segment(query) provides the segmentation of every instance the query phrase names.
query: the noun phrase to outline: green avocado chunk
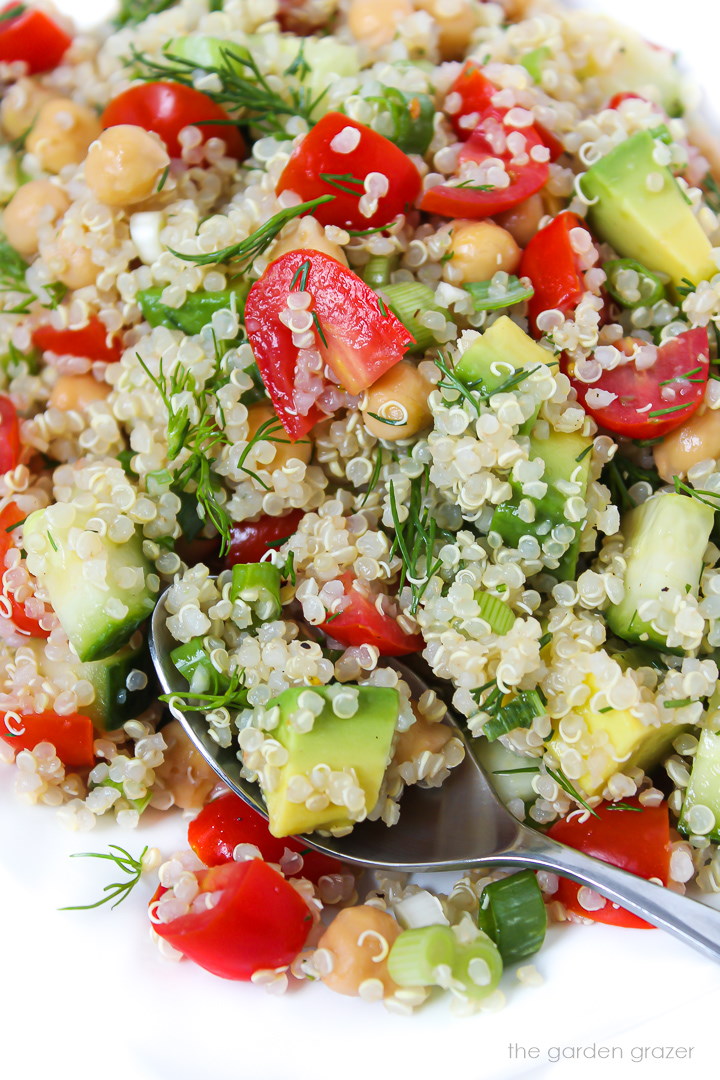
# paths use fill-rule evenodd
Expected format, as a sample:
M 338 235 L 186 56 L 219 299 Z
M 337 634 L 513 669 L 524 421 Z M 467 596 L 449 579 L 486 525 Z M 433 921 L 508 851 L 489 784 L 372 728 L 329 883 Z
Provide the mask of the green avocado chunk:
M 394 734 L 399 712 L 399 693 L 394 688 L 332 684 L 327 686 L 289 688 L 269 703 L 268 709 L 278 706 L 280 717 L 277 725 L 270 733 L 288 752 L 287 762 L 277 769 L 277 781 L 272 790 L 264 790 L 271 834 L 279 837 L 312 831 L 352 825 L 357 816 L 351 817 L 346 806 L 331 802 L 323 808 L 311 809 L 305 803 L 289 799 L 288 785 L 296 777 L 308 777 L 312 770 L 322 765 L 337 773 L 354 774 L 355 782 L 364 792 L 366 813 L 372 810 L 377 801 L 385 772 L 390 759 Z M 313 702 L 309 695 L 322 699 L 323 703 L 309 730 L 300 730 L 296 724 L 300 713 L 307 712 L 308 703 L 320 707 L 321 701 Z M 348 712 L 347 699 L 357 693 L 357 709 L 352 716 L 338 714 Z
M 534 536 L 544 550 L 547 543 L 555 545 L 558 539 L 565 544 L 565 551 L 560 555 L 557 568 L 549 568 L 549 572 L 561 580 L 574 579 L 579 554 L 580 538 L 584 515 L 580 521 L 568 520 L 567 503 L 570 498 L 585 498 L 590 477 L 590 449 L 593 440 L 576 432 L 551 431 L 547 439 L 530 436 L 530 459 L 541 458 L 544 462 L 543 482 L 547 484 L 547 492 L 540 498 L 524 496 L 519 484 L 513 483 L 514 494 L 512 499 L 498 506 L 492 518 L 491 530 L 499 533 L 506 545 L 517 547 L 521 538 L 526 535 Z M 521 504 L 526 510 L 528 502 L 534 505 L 535 511 L 534 521 L 528 522 L 521 514 Z
M 126 543 L 116 544 L 106 535 L 100 537 L 102 552 L 92 561 L 99 570 L 104 564 L 104 580 L 95 580 L 85 572 L 87 561 L 76 552 L 71 537 L 80 529 L 84 529 L 92 514 L 77 513 L 72 526 L 62 527 L 51 523 L 44 508 L 31 514 L 23 525 L 23 542 L 26 548 L 44 557 L 44 567 L 37 575 L 47 593 L 49 601 L 80 660 L 84 662 L 103 659 L 115 653 L 128 643 L 132 635 L 153 609 L 156 598 L 146 583 L 152 568 L 142 551 L 142 539 L 138 531 Z M 121 575 L 131 582 L 126 585 L 118 580 Z
M 620 255 L 638 260 L 651 271 L 667 274 L 676 292 L 686 282 L 697 284 L 718 272 L 712 257 L 712 246 L 670 169 L 654 160 L 655 149 L 663 144 L 655 139 L 650 131 L 640 131 L 628 138 L 590 167 L 581 180 L 582 191 L 591 204 L 588 213 L 590 224 L 598 237 L 611 245 Z
M 702 830 L 702 835 L 715 842 L 720 841 L 720 736 L 704 729 L 700 735 L 698 747 L 694 757 L 690 781 L 686 789 L 681 816 L 678 823 L 678 829 L 683 835 L 687 836 L 697 833 L 699 826 Z M 707 822 L 702 821 L 703 812 L 695 808 L 702 806 L 706 811 Z M 710 815 L 714 816 L 714 823 L 709 830 L 705 828 L 705 824 L 710 824 Z

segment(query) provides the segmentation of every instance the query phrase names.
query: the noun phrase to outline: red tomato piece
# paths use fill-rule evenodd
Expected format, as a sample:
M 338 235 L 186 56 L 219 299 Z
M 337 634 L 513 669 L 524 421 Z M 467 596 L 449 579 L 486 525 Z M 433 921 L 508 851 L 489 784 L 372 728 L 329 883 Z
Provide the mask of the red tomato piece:
M 539 137 L 550 152 L 550 161 L 555 162 L 565 151 L 563 144 L 555 134 L 539 122 L 535 121 L 533 126 Z
M 326 634 L 346 647 L 366 644 L 377 647 L 382 656 L 402 656 L 420 652 L 424 646 L 424 640 L 421 634 L 409 634 L 402 630 L 395 618 L 378 610 L 373 599 L 359 590 L 352 575 L 346 574 L 342 578 L 348 603 L 338 614 L 332 615 L 319 626 Z
M 92 316 L 86 326 L 76 329 L 57 329 L 47 324 L 36 328 L 32 335 L 33 345 L 42 351 L 50 351 L 62 355 L 70 355 L 108 363 L 118 361 L 122 355 L 123 347 L 117 335 L 109 335 L 105 326 L 99 318 Z
M 581 381 L 568 371 L 580 402 L 601 427 L 628 438 L 641 439 L 659 437 L 686 422 L 702 403 L 709 374 L 709 343 L 707 329 L 697 328 L 681 334 L 657 348 L 657 357 L 652 367 L 638 370 L 634 361 L 630 360 L 602 373 L 598 380 L 590 384 Z M 598 406 L 587 399 L 593 388 L 616 396 L 607 406 Z M 624 339 L 615 345 L 630 356 L 636 339 Z
M 203 912 L 184 915 L 166 924 L 153 922 L 154 930 L 175 948 L 203 968 L 223 978 L 248 981 L 256 970 L 278 968 L 289 964 L 302 949 L 312 924 L 312 917 L 306 904 L 294 887 L 277 871 L 260 859 L 238 863 L 228 863 L 195 873 L 201 892 L 220 892 L 220 897 L 215 906 Z M 161 885 L 154 895 L 151 905 L 162 896 L 166 890 Z
M 296 509 L 277 517 L 265 515 L 255 521 L 245 521 L 233 524 L 231 528 L 231 543 L 224 562 L 227 569 L 237 563 L 258 563 L 267 552 L 295 533 L 305 511 L 301 509 Z
M 27 65 L 30 75 L 49 71 L 57 66 L 73 39 L 44 12 L 35 8 L 27 8 L 23 3 L 11 2 L 0 9 L 0 14 L 7 16 L 0 23 L 0 62 L 11 62 L 22 61 Z M 8 13 L 17 12 L 14 18 Z
M 240 132 L 225 110 L 202 92 L 178 83 L 157 81 L 144 83 L 130 88 L 113 99 L 102 114 L 101 121 L 104 128 L 124 124 L 132 124 L 156 133 L 164 142 L 171 157 L 181 158 L 181 146 L 177 137 L 181 130 L 190 125 L 198 127 L 203 136 L 203 141 L 213 137 L 224 139 L 228 155 L 241 160 L 246 157 L 246 147 Z M 223 121 L 222 124 L 209 124 L 202 121 Z
M 585 292 L 584 279 L 577 254 L 573 249 L 569 234 L 573 228 L 586 228 L 585 222 L 578 215 L 564 210 L 531 239 L 523 254 L 518 273 L 520 277 L 528 277 L 533 285 L 534 295 L 528 302 L 528 316 L 532 332 L 539 338 L 543 334 L 537 330 L 537 319 L 542 311 L 558 309 L 565 315 L 575 308 Z
M 491 158 L 502 161 L 510 178 L 509 186 L 503 188 L 497 187 L 487 190 L 478 190 L 469 185 L 464 187 L 450 184 L 437 185 L 425 191 L 420 202 L 420 210 L 449 217 L 479 219 L 492 216 L 512 208 L 541 189 L 548 179 L 547 148 L 533 125 L 518 130 L 509 125 L 505 118 L 510 110 L 489 108 L 480 123 L 465 143 L 459 155 L 459 162 L 472 161 L 480 164 Z M 524 137 L 524 149 L 520 155 L 507 148 L 506 137 L 515 134 Z M 546 160 L 535 160 L 531 155 L 536 147 L 542 147 Z
M 19 421 L 16 410 L 10 398 L 4 395 L 0 395 L 0 475 L 15 468 L 19 462 L 20 452 Z
M 344 388 L 352 394 L 358 395 L 401 359 L 412 339 L 403 325 L 392 313 L 379 305 L 377 295 L 358 276 L 331 257 L 314 250 L 297 249 L 275 260 L 250 290 L 245 307 L 245 326 L 257 364 L 278 416 L 293 441 L 299 439 L 335 408 L 331 403 L 326 411 L 307 398 L 322 401 L 325 390 L 336 392 L 337 386 L 319 373 L 304 372 L 305 384 L 312 387 L 311 393 L 298 384 L 298 362 L 302 351 L 306 356 L 316 350 Z M 300 350 L 293 343 L 293 333 L 283 321 L 290 313 L 287 304 L 289 293 L 296 290 L 310 292 L 315 346 L 308 350 Z M 298 408 L 298 395 L 302 395 L 303 404 Z
M 362 230 L 391 223 L 399 214 L 406 213 L 413 207 L 421 189 L 421 176 L 410 158 L 389 140 L 365 126 L 339 113 L 331 112 L 318 121 L 293 152 L 277 184 L 277 193 L 292 189 L 304 202 L 330 193 L 334 199 L 315 208 L 313 215 L 322 225 L 333 225 L 353 230 Z M 362 213 L 360 200 L 365 194 L 364 181 L 370 173 L 379 173 L 388 180 L 388 191 L 377 198 L 377 209 L 367 215 Z M 344 140 L 340 136 L 350 128 L 360 134 L 356 144 L 348 153 L 334 148 Z M 346 137 L 352 142 L 353 137 L 350 131 Z
M 549 834 L 553 839 L 601 860 L 619 867 L 646 879 L 656 878 L 666 885 L 669 877 L 670 844 L 669 821 L 667 802 L 655 807 L 642 807 L 637 798 L 629 798 L 623 803 L 636 809 L 615 809 L 612 804 L 604 803 L 595 808 L 598 818 L 591 817 L 581 823 L 576 817 L 559 821 L 550 828 Z M 636 928 L 653 928 L 648 922 L 606 900 L 605 907 L 595 911 L 588 911 L 578 902 L 578 892 L 581 886 L 572 881 L 561 878 L 558 892 L 554 895 L 572 912 L 598 922 Z
M 25 749 L 31 750 L 41 742 L 53 743 L 57 755 L 67 768 L 92 768 L 95 762 L 93 747 L 94 732 L 91 718 L 80 714 L 61 715 L 48 711 L 43 713 L 22 715 L 18 718 L 8 713 L 0 713 L 0 735 L 16 752 Z
M 11 621 L 13 629 L 22 635 L 38 638 L 47 638 L 50 632 L 42 628 L 36 619 L 26 614 L 24 602 L 20 602 L 3 585 L 0 595 L 0 619 Z M 8 503 L 0 513 L 0 579 L 2 579 L 5 569 L 5 558 L 9 549 L 15 545 L 16 532 L 12 527 L 22 522 L 25 516 L 14 503 Z
M 286 848 L 302 854 L 303 864 L 296 874 L 316 882 L 322 876 L 343 873 L 344 864 L 338 860 L 309 849 L 303 839 L 296 837 L 286 837 L 279 839 L 271 835 L 265 818 L 231 791 L 221 795 L 205 805 L 198 816 L 190 824 L 188 830 L 189 844 L 201 860 L 209 867 L 233 861 L 233 851 L 238 844 L 251 844 L 257 846 L 266 862 L 280 862 Z
M 492 96 L 499 92 L 499 88 L 488 79 L 474 61 L 468 59 L 446 96 L 451 99 L 453 106 L 457 101 L 457 94 L 460 99 L 460 107 L 447 114 L 451 124 L 460 141 L 468 139 L 492 104 Z

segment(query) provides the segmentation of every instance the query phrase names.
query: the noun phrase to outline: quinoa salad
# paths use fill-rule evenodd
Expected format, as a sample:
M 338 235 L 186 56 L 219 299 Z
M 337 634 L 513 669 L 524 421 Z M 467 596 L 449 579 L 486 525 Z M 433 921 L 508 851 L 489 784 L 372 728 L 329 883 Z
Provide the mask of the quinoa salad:
M 678 891 L 720 892 L 720 146 L 697 115 L 697 91 L 668 52 L 600 14 L 518 0 L 123 0 L 113 23 L 80 32 L 52 5 L 9 2 L 0 13 L 0 756 L 20 802 L 45 805 L 67 828 L 87 832 L 104 819 L 138 830 L 138 851 L 98 842 L 120 877 L 97 904 L 123 901 L 141 879 L 156 889 L 147 913 L 137 906 L 164 956 L 278 992 L 307 980 L 405 1015 L 442 993 L 460 1015 L 497 1007 L 508 987 L 504 967 L 532 986 L 548 923 L 647 925 L 588 888 L 543 872 L 469 871 L 443 891 L 402 874 L 365 875 L 306 846 L 302 834 L 346 835 L 367 820 L 396 825 L 407 787 L 449 785 L 466 752 L 476 753 L 512 815 L 560 840 Z M 210 736 L 262 790 L 269 821 L 225 788 L 184 732 L 182 712 L 202 713 Z M 161 695 L 148 651 L 148 619 L 163 592 L 181 692 Z M 151 839 L 158 813 L 183 815 L 187 847 L 161 853 Z M 417 695 L 394 659 L 422 666 L 434 688 Z M 449 704 L 467 727 L 469 751 L 444 718 Z

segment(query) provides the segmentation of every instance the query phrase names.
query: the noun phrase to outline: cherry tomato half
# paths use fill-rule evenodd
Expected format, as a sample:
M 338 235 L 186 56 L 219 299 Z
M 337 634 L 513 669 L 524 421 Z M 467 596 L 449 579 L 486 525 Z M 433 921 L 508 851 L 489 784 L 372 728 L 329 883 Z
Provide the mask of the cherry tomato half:
M 32 335 L 33 345 L 42 351 L 51 351 L 58 354 L 76 356 L 108 363 L 117 361 L 121 358 L 123 349 L 120 341 L 116 335 L 109 335 L 105 326 L 98 317 L 91 317 L 86 326 L 76 329 L 57 329 L 47 324 L 36 328 Z
M 18 601 L 4 585 L 0 591 L 0 619 L 9 621 L 16 632 L 22 635 L 38 638 L 47 638 L 50 632 L 42 628 L 37 620 L 26 613 L 24 602 Z M 17 545 L 17 532 L 14 526 L 18 526 L 26 517 L 13 501 L 0 510 L 0 581 L 4 575 L 5 565 L 5 558 L 9 549 Z
M 411 159 L 389 140 L 365 126 L 339 113 L 330 112 L 314 125 L 292 154 L 277 184 L 277 193 L 292 189 L 304 202 L 330 193 L 334 199 L 315 208 L 313 215 L 322 225 L 333 225 L 354 230 L 362 230 L 391 223 L 399 214 L 406 213 L 413 207 L 421 189 L 421 177 Z M 377 209 L 364 215 L 360 200 L 365 194 L 364 180 L 372 173 L 380 174 L 387 179 L 387 192 L 377 199 Z M 336 148 L 346 140 L 352 145 L 354 130 L 358 133 L 354 147 L 346 152 Z
M 188 126 L 195 126 L 202 132 L 204 142 L 213 137 L 223 138 L 229 156 L 242 160 L 246 155 L 246 147 L 240 132 L 225 110 L 202 92 L 179 83 L 158 81 L 146 83 L 129 88 L 111 101 L 100 118 L 103 128 L 125 124 L 132 124 L 156 133 L 164 142 L 171 157 L 180 158 L 182 149 L 178 137 L 181 130 Z M 209 124 L 202 121 L 224 121 L 220 124 Z
M 470 60 L 465 63 L 460 73 L 448 90 L 447 98 L 452 102 L 453 108 L 448 114 L 450 122 L 458 138 L 462 140 L 468 139 L 486 112 L 492 105 L 492 98 L 500 89 L 488 79 L 474 61 Z
M 256 521 L 245 521 L 232 524 L 230 546 L 225 559 L 226 568 L 238 563 L 250 563 L 259 562 L 266 553 L 294 534 L 305 512 L 301 509 L 296 509 L 275 518 L 265 514 Z
M 359 394 L 401 359 L 412 339 L 403 325 L 393 314 L 379 304 L 377 296 L 358 276 L 331 257 L 314 250 L 299 249 L 289 252 L 273 262 L 250 290 L 245 307 L 245 326 L 257 364 L 278 416 L 292 440 L 300 438 L 333 409 L 323 410 L 316 404 L 307 402 L 307 397 L 319 398 L 334 385 L 319 372 L 302 373 L 310 393 L 299 384 L 298 367 L 299 349 L 293 342 L 293 333 L 282 320 L 289 314 L 287 300 L 291 291 L 300 290 L 310 293 L 315 346 L 323 362 L 329 366 L 342 386 L 352 394 Z
M 421 634 L 410 634 L 403 631 L 394 617 L 379 611 L 372 598 L 367 596 L 358 588 L 352 575 L 346 574 L 342 579 L 348 604 L 337 614 L 333 615 L 319 626 L 330 637 L 347 647 L 366 644 L 376 647 L 382 656 L 402 656 L 420 652 L 424 646 L 424 640 Z
M 36 714 L 21 715 L 19 719 L 9 713 L 0 713 L 0 735 L 16 752 L 25 749 L 31 750 L 41 742 L 52 742 L 58 757 L 67 768 L 92 768 L 95 762 L 93 747 L 94 734 L 92 721 L 89 717 L 79 714 L 60 715 L 49 711 Z
M 536 233 L 525 249 L 518 272 L 520 277 L 530 277 L 535 293 L 528 302 L 528 316 L 531 329 L 537 338 L 543 335 L 537 329 L 537 318 L 543 312 L 549 310 L 559 310 L 566 315 L 577 306 L 585 291 L 584 279 L 577 254 L 571 245 L 570 232 L 576 228 L 587 228 L 585 223 L 578 215 L 565 210 Z
M 263 861 L 256 859 L 240 863 L 234 862 L 195 872 L 201 892 L 220 892 L 220 897 L 215 906 L 203 912 L 184 915 L 166 924 L 153 922 L 154 930 L 175 948 L 203 968 L 220 977 L 237 980 L 249 980 L 255 971 L 282 967 L 291 963 L 303 947 L 312 924 L 312 917 L 306 904 L 294 887 L 277 871 Z M 166 891 L 161 885 L 151 901 L 151 906 Z
M 251 844 L 257 847 L 266 861 L 279 863 L 286 848 L 302 854 L 303 864 L 295 873 L 316 883 L 321 876 L 339 874 L 344 870 L 344 863 L 308 848 L 304 840 L 293 837 L 276 838 L 270 834 L 265 818 L 232 792 L 227 792 L 207 803 L 188 827 L 188 841 L 193 850 L 208 867 L 233 861 L 233 851 L 238 844 Z
M 19 423 L 16 410 L 10 398 L 4 395 L 0 395 L 0 475 L 15 468 L 19 462 L 20 450 Z
M 498 159 L 503 162 L 510 179 L 508 187 L 494 187 L 489 190 L 449 184 L 438 185 L 425 191 L 420 202 L 420 210 L 448 217 L 478 219 L 493 216 L 509 209 L 524 201 L 543 187 L 549 176 L 548 158 L 550 153 L 534 127 L 514 128 L 507 119 L 510 110 L 490 107 L 459 153 L 459 162 L 470 161 L 480 164 L 489 159 Z M 506 138 L 512 135 L 523 137 L 522 151 L 518 153 L 506 147 Z M 533 156 L 534 150 L 541 160 Z
M 709 343 L 707 329 L 695 328 L 679 335 L 658 348 L 656 360 L 651 367 L 639 371 L 633 359 L 604 372 L 596 382 L 589 384 L 574 377 L 574 365 L 566 365 L 579 401 L 601 427 L 625 437 L 639 439 L 659 437 L 686 422 L 703 401 L 709 374 Z M 647 344 L 633 339 L 624 339 L 615 346 L 630 356 L 634 346 Z M 600 405 L 593 401 L 592 389 L 615 395 L 606 405 Z
M 559 821 L 550 828 L 549 835 L 555 840 L 647 879 L 656 878 L 666 885 L 669 877 L 670 839 L 667 803 L 654 807 L 642 807 L 637 798 L 628 798 L 623 804 L 634 809 L 615 809 L 612 804 L 604 803 L 595 808 L 598 817 L 591 817 L 581 822 L 577 816 Z M 607 900 L 603 909 L 587 911 L 578 901 L 579 884 L 561 877 L 558 892 L 554 895 L 572 912 L 598 922 L 636 928 L 654 928 L 646 921 Z
M 30 75 L 49 71 L 57 66 L 72 41 L 71 37 L 44 12 L 34 8 L 29 8 L 18 2 L 10 2 L 0 9 L 0 15 L 5 16 L 0 23 L 0 61 L 8 63 L 22 61 L 27 65 Z

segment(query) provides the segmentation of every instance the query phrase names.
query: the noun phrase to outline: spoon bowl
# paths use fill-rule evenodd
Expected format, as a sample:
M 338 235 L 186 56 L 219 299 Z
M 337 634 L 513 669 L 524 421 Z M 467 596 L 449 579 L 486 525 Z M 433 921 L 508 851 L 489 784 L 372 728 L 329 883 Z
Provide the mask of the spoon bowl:
M 465 757 L 439 789 L 412 787 L 403 792 L 399 822 L 390 828 L 380 821 L 359 823 L 349 835 L 338 838 L 313 835 L 302 837 L 311 848 L 359 866 L 403 872 L 469 870 L 486 865 L 526 867 L 560 874 L 580 883 L 670 933 L 714 959 L 720 960 L 720 911 L 568 847 L 519 822 L 499 800 L 492 785 L 475 756 L 457 716 L 448 707 L 447 720 L 466 747 Z M 268 817 L 259 786 L 242 777 L 236 749 L 220 747 L 210 736 L 207 723 L 201 711 L 177 711 L 177 715 L 193 744 L 226 785 L 262 815 Z M 171 660 L 170 653 L 177 643 L 167 629 L 166 592 L 159 598 L 151 622 L 150 651 L 161 684 L 167 695 L 186 691 L 186 682 Z M 428 681 L 412 665 L 392 661 L 416 697 L 429 688 Z M 437 691 L 436 681 L 430 675 L 431 688 Z

